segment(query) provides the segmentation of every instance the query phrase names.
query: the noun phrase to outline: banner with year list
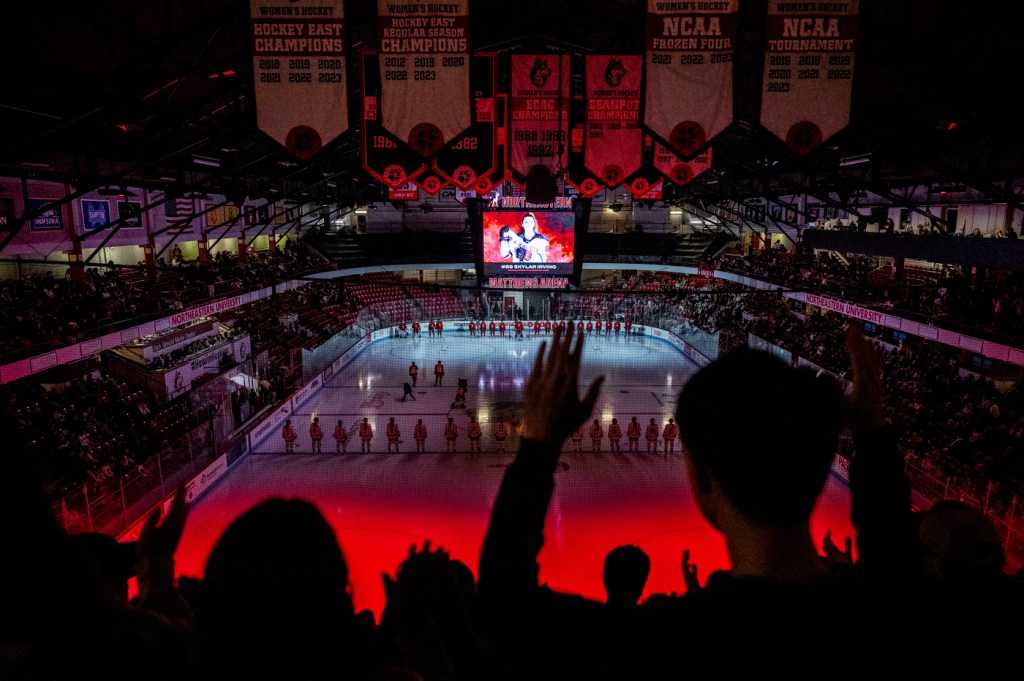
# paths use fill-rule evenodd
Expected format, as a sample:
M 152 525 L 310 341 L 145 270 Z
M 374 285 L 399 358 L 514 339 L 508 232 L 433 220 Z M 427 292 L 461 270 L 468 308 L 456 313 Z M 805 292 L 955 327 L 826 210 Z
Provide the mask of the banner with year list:
M 643 57 L 638 55 L 588 55 L 586 59 L 586 126 L 584 156 L 586 169 L 601 179 L 607 188 L 615 188 L 641 167 L 643 135 L 639 127 L 639 114 L 643 64 Z
M 736 44 L 738 0 L 648 0 L 646 39 L 646 70 L 643 124 L 649 131 L 685 159 L 692 157 L 733 122 L 733 56 Z
M 801 155 L 809 153 L 846 126 L 849 122 L 859 9 L 859 0 L 848 0 L 837 3 L 797 3 L 789 1 L 769 0 L 766 27 L 766 48 L 760 120 L 762 126 L 781 139 L 795 152 Z
M 410 3 L 403 0 L 378 0 L 378 49 L 380 61 L 380 110 L 383 127 L 397 138 L 404 141 L 423 158 L 432 157 L 471 124 L 469 0 L 449 0 L 444 3 Z
M 347 99 L 344 11 L 344 0 L 250 0 L 253 70 L 258 127 L 300 159 L 307 160 L 349 128 Z
M 511 168 L 515 180 L 521 183 L 534 165 L 544 166 L 553 175 L 566 168 L 568 151 L 569 107 L 571 91 L 571 63 L 569 55 L 511 55 Z

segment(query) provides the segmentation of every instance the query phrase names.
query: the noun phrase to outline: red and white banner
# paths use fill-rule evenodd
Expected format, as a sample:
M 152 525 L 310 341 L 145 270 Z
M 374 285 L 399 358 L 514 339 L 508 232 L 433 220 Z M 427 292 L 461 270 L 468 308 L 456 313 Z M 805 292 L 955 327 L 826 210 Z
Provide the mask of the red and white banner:
M 684 158 L 690 158 L 733 122 L 733 54 L 736 46 L 738 0 L 681 1 L 648 0 L 646 40 L 646 76 L 643 125 Z
M 397 0 L 378 0 L 378 45 L 381 88 L 381 121 L 385 129 L 403 141 L 423 157 L 432 156 L 471 124 L 470 59 L 468 0 L 449 0 L 445 3 L 408 3 Z
M 639 112 L 643 65 L 643 56 L 614 56 L 588 55 L 586 61 L 586 125 L 584 155 L 584 164 L 587 170 L 599 177 L 608 188 L 615 188 L 640 168 L 643 136 L 639 126 Z
M 569 55 L 511 55 L 511 138 L 510 167 L 520 181 L 528 175 L 531 167 L 538 165 L 546 167 L 553 176 L 567 167 L 571 63 Z
M 418 191 L 418 187 L 414 183 L 410 181 L 396 188 L 388 188 L 388 198 L 392 201 L 400 201 L 417 200 L 419 196 Z
M 846 126 L 849 122 L 858 21 L 859 0 L 850 0 L 840 3 L 797 3 L 781 0 L 769 0 L 766 27 L 766 49 L 760 122 L 763 127 L 784 141 L 795 152 L 802 155 L 809 153 Z
M 349 128 L 347 104 L 344 11 L 344 0 L 250 0 L 253 70 L 258 127 L 302 160 L 308 159 Z
M 709 147 L 688 161 L 683 160 L 670 149 L 655 140 L 654 145 L 654 162 L 655 168 L 674 184 L 681 186 L 686 184 L 712 167 L 712 148 Z

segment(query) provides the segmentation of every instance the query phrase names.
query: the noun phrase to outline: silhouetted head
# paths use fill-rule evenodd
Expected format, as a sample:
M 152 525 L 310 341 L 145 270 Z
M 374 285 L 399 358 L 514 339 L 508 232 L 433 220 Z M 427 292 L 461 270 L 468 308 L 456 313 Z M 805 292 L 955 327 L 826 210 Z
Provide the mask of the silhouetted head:
M 682 389 L 676 410 L 697 494 L 716 488 L 750 522 L 761 525 L 792 525 L 806 522 L 824 485 L 836 452 L 843 418 L 841 389 L 832 379 L 817 376 L 808 369 L 797 369 L 769 353 L 743 348 L 724 355 L 696 373 Z M 739 395 L 751 404 L 770 405 L 793 417 L 775 420 L 769 428 L 738 428 L 730 409 Z
M 650 570 L 651 563 L 648 556 L 641 548 L 631 545 L 623 545 L 612 549 L 605 558 L 603 573 L 603 579 L 609 605 L 635 605 L 642 595 Z

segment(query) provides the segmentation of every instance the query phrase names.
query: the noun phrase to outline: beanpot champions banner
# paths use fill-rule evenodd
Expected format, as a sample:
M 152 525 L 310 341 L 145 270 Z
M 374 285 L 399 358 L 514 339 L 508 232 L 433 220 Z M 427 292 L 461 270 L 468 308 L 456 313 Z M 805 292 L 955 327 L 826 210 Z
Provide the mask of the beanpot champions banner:
M 348 119 L 343 0 L 250 0 L 253 67 L 258 127 L 303 161 L 309 159 L 348 128 Z
M 760 121 L 764 128 L 784 141 L 795 152 L 802 155 L 809 153 L 846 126 L 849 121 L 859 9 L 859 0 L 846 0 L 842 2 L 797 2 L 769 0 L 766 27 L 766 49 Z
M 381 119 L 383 127 L 424 157 L 432 156 L 471 124 L 470 59 L 468 0 L 449 0 L 444 3 L 418 3 L 401 0 L 378 0 L 378 44 L 381 86 Z
M 529 174 L 530 168 L 536 165 L 545 166 L 553 175 L 567 166 L 571 64 L 569 55 L 513 55 L 511 61 L 511 136 L 510 165 L 519 183 Z
M 646 40 L 646 78 L 643 123 L 646 128 L 684 158 L 691 158 L 733 122 L 733 54 L 736 46 L 738 0 L 648 0 Z
M 590 172 L 599 177 L 608 188 L 615 188 L 640 168 L 643 136 L 639 126 L 639 110 L 643 63 L 643 56 L 628 56 L 588 55 L 586 61 L 586 123 L 584 165 Z

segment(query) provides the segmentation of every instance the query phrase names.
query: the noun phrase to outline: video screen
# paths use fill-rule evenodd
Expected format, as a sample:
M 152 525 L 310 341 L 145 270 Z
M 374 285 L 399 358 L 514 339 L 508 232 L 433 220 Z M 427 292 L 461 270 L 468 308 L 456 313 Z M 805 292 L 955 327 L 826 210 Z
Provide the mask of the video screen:
M 483 271 L 484 277 L 533 275 L 572 276 L 575 252 L 575 216 L 573 211 L 557 212 L 501 210 L 503 211 L 484 211 L 482 231 L 483 251 Z

